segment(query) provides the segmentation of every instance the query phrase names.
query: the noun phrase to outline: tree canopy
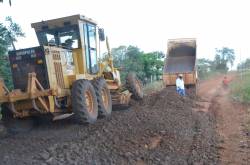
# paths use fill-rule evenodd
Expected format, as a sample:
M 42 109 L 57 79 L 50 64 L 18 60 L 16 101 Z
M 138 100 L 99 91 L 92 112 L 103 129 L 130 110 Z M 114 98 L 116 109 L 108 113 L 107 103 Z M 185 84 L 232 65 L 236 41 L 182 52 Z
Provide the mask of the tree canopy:
M 235 54 L 234 49 L 231 49 L 227 47 L 224 47 L 220 49 L 216 49 L 216 53 L 214 61 L 214 65 L 216 70 L 219 70 L 223 72 L 227 72 L 229 68 L 228 69 L 228 64 L 230 64 L 232 68 L 235 58 Z
M 0 23 L 0 77 L 2 77 L 5 81 L 6 85 L 10 88 L 12 87 L 12 82 L 10 68 L 7 53 L 9 49 L 15 49 L 14 42 L 16 42 L 18 37 L 24 37 L 24 33 L 22 31 L 21 27 L 16 23 L 12 21 L 11 17 L 7 17 L 5 22 L 7 25 L 7 26 L 2 23 Z
M 138 76 L 141 80 L 146 81 L 154 77 L 155 79 L 159 79 L 162 74 L 163 62 L 164 54 L 161 52 L 154 51 L 156 52 L 145 53 L 138 48 L 138 47 L 129 45 L 131 46 L 120 46 L 116 48 L 113 48 L 112 51 L 111 50 L 114 59 L 114 63 L 115 67 L 122 69 L 121 76 L 122 80 L 124 80 L 126 75 L 130 72 L 136 72 Z
M 240 70 L 244 69 L 242 70 L 246 69 L 250 69 L 250 58 L 246 59 L 243 63 L 242 61 L 237 67 L 238 70 Z
M 200 59 L 198 59 L 197 62 L 198 74 L 201 79 L 206 77 L 208 73 L 212 70 L 213 63 L 214 62 L 208 59 L 202 58 Z
M 229 69 L 228 65 L 230 65 L 232 68 L 235 58 L 235 54 L 234 49 L 231 49 L 227 47 L 223 47 L 220 49 L 216 48 L 216 53 L 214 59 L 215 60 L 204 59 L 206 58 L 198 59 L 197 62 L 198 74 L 201 79 L 206 77 L 210 74 L 216 72 L 226 73 Z

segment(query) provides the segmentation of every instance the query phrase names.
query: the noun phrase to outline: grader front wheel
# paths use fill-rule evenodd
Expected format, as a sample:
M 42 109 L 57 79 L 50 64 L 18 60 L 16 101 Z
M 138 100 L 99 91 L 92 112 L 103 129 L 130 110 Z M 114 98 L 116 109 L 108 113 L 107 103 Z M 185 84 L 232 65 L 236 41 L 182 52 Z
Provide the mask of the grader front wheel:
M 109 90 L 106 82 L 105 79 L 101 78 L 94 80 L 93 83 L 95 90 L 97 98 L 98 104 L 99 115 L 102 116 L 110 116 L 112 111 L 112 102 L 110 92 L 110 90 Z
M 143 99 L 143 90 L 141 81 L 138 79 L 135 73 L 129 73 L 126 79 L 126 86 L 128 89 L 132 94 L 132 98 L 137 99 L 135 100 L 139 100 Z
M 94 88 L 91 83 L 87 80 L 78 80 L 76 81 L 75 81 L 72 87 L 72 99 L 71 97 L 72 103 L 72 107 L 77 119 L 80 123 L 93 123 L 97 120 L 98 112 L 98 107 L 97 100 Z

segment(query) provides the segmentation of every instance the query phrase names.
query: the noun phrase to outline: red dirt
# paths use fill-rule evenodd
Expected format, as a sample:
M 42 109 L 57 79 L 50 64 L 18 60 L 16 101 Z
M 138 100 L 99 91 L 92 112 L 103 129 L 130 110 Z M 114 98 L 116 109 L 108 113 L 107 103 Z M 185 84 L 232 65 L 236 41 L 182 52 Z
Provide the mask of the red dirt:
M 250 164 L 250 148 L 248 145 L 250 138 L 244 130 L 244 126 L 247 121 L 246 118 L 247 108 L 239 103 L 236 103 L 231 100 L 229 96 L 229 89 L 222 88 L 222 83 L 223 77 L 218 77 L 209 80 L 202 83 L 199 88 L 198 94 L 201 98 L 201 102 L 198 103 L 202 111 L 208 111 L 214 113 L 216 117 L 217 132 L 219 135 L 219 142 L 218 146 L 219 152 L 220 164 L 224 165 L 225 164 L 239 165 Z M 235 75 L 230 75 L 228 80 L 235 80 Z

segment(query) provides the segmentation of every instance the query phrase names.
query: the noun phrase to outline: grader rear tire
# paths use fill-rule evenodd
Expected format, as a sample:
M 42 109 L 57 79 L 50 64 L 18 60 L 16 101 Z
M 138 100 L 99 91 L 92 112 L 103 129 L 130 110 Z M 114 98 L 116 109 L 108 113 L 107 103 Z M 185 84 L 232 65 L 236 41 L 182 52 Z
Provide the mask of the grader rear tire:
M 97 100 L 94 88 L 91 83 L 87 80 L 78 80 L 74 82 L 72 88 L 72 99 L 72 108 L 74 113 L 75 113 L 77 121 L 80 123 L 93 123 L 97 120 L 98 112 L 98 107 Z
M 141 81 L 138 79 L 135 73 L 129 73 L 126 78 L 126 86 L 128 90 L 132 93 L 132 98 L 134 98 L 136 100 L 142 100 L 143 98 L 143 89 Z
M 93 81 L 93 86 L 94 86 L 97 98 L 98 105 L 98 109 L 99 115 L 103 117 L 104 116 L 106 117 L 111 115 L 112 109 L 112 103 L 110 91 L 108 88 L 107 84 L 105 80 L 106 79 L 100 78 Z

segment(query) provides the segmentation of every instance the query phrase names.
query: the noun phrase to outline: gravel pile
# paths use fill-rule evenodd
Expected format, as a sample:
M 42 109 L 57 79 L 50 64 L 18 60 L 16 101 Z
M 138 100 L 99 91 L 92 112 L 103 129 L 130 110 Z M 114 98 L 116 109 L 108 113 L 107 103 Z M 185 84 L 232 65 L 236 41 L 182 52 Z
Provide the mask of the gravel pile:
M 145 97 L 143 101 L 139 102 L 133 102 L 129 109 L 118 109 L 113 110 L 111 117 L 99 119 L 94 125 L 77 125 L 71 120 L 65 120 L 52 123 L 48 123 L 44 122 L 29 132 L 14 135 L 10 135 L 0 141 L 0 164 L 32 164 L 91 164 L 95 165 L 108 164 L 164 164 L 179 164 L 183 165 L 188 164 L 217 164 L 216 135 L 215 128 L 215 122 L 213 114 L 201 112 L 196 112 L 192 110 L 196 105 L 194 99 L 194 95 L 192 90 L 188 91 L 188 97 L 182 98 L 176 94 L 174 88 L 169 88 Z

